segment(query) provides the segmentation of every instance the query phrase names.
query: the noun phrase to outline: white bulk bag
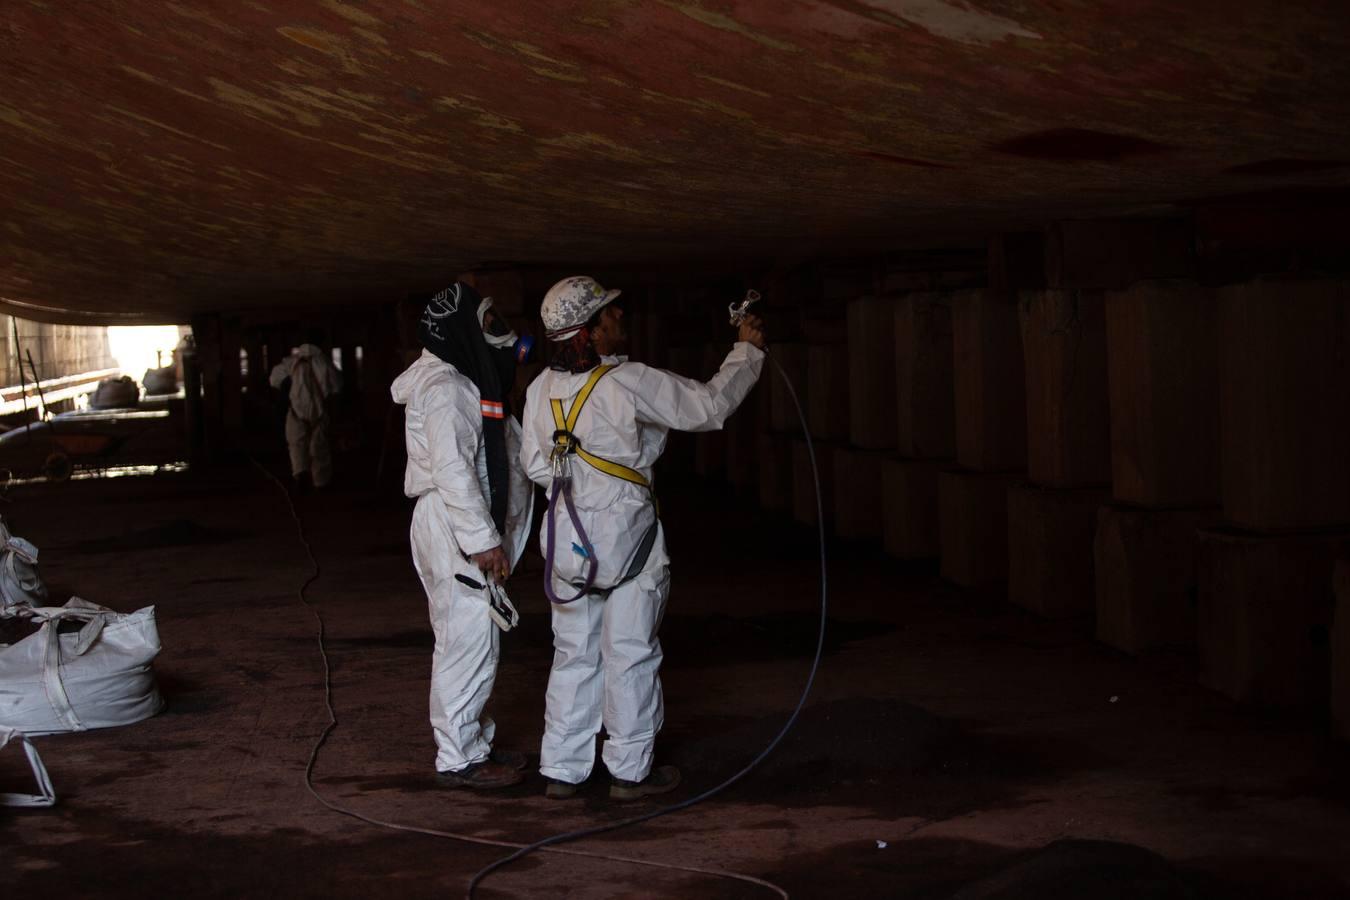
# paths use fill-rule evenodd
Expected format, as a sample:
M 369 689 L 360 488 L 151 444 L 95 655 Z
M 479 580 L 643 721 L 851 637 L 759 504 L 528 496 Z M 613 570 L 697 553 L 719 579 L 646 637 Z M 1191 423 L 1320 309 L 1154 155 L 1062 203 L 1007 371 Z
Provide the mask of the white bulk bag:
M 0 750 L 13 740 L 23 747 L 40 793 L 36 794 L 8 793 L 0 793 L 0 807 L 49 807 L 55 804 L 56 795 L 48 774 L 36 749 L 24 734 L 14 729 L 0 726 Z
M 46 600 L 47 590 L 37 572 L 38 549 L 28 541 L 12 535 L 3 521 L 0 521 L 0 618 L 8 618 L 20 615 L 22 611 Z
M 161 648 L 152 606 L 125 615 L 73 597 L 64 607 L 34 607 L 30 618 L 44 623 L 38 632 L 0 650 L 0 725 L 30 734 L 47 734 L 132 724 L 160 712 L 164 704 L 154 681 L 151 663 Z M 78 632 L 58 634 L 59 623 L 72 620 L 86 623 Z

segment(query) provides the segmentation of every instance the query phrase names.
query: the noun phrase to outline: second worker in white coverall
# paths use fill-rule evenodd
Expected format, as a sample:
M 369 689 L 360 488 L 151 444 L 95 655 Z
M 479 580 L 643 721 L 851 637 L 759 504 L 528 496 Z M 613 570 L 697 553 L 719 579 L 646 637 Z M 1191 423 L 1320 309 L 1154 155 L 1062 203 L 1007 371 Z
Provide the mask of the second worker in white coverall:
M 669 430 L 700 431 L 720 429 L 760 378 L 765 340 L 759 319 L 749 316 L 718 373 L 707 384 L 617 356 L 626 339 L 622 309 L 613 303 L 620 291 L 606 291 L 592 279 L 578 276 L 561 280 L 547 293 L 540 311 L 548 338 L 557 343 L 550 366 L 529 387 L 525 403 L 522 460 L 530 478 L 550 492 L 551 509 L 539 541 L 553 575 L 549 584 L 555 652 L 548 685 L 540 771 L 549 781 L 545 794 L 556 799 L 572 797 L 594 768 L 595 739 L 602 725 L 608 734 L 601 756 L 611 776 L 611 799 L 632 799 L 673 790 L 681 778 L 675 766 L 653 768 L 654 740 L 663 723 L 659 629 L 670 588 L 670 562 L 651 487 L 653 466 L 664 449 Z
M 303 343 L 272 368 L 268 383 L 275 389 L 282 389 L 289 382 L 285 431 L 293 479 L 302 486 L 308 478 L 316 488 L 324 488 L 332 478 L 329 401 L 341 388 L 341 375 L 319 346 L 313 343 Z
M 530 526 L 533 491 L 519 463 L 520 426 L 509 410 L 508 395 L 515 378 L 514 334 L 469 285 L 458 283 L 428 301 L 417 330 L 425 351 L 392 385 L 392 399 L 406 407 L 405 432 L 408 457 L 404 493 L 417 499 L 410 534 L 414 564 L 426 592 L 435 639 L 431 672 L 430 715 L 437 751 L 435 765 L 440 783 L 456 787 L 493 788 L 519 783 L 526 764 L 523 753 L 493 749 L 495 724 L 483 714 L 496 676 L 500 635 L 490 611 L 490 582 L 504 583 L 521 556 Z

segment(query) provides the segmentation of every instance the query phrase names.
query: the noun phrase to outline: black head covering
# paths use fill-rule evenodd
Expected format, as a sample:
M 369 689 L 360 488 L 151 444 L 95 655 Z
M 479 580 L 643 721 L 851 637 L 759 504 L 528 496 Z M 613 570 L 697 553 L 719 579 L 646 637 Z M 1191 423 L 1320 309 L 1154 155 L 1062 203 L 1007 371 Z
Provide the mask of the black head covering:
M 480 390 L 483 418 L 482 423 L 490 493 L 490 513 L 499 533 L 504 534 L 508 494 L 508 459 L 506 445 L 505 415 L 511 415 L 507 393 L 514 383 L 515 363 L 511 350 L 494 350 L 485 340 L 478 314 L 482 298 L 472 287 L 460 281 L 430 298 L 424 309 L 418 328 L 418 337 L 424 347 L 473 382 Z

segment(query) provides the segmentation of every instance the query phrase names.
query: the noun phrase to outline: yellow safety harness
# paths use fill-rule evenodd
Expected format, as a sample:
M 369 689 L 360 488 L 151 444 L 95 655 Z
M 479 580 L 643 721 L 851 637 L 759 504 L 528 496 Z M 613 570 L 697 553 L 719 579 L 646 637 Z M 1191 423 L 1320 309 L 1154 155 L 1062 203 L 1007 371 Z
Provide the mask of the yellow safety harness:
M 651 486 L 649 480 L 636 470 L 593 454 L 582 447 L 574 432 L 581 411 L 596 385 L 616 365 L 601 365 L 594 370 L 569 408 L 565 410 L 561 399 L 550 400 L 555 425 L 553 459 L 559 461 L 566 456 L 574 455 L 601 472 L 638 485 L 650 490 Z
M 616 586 L 600 589 L 594 587 L 598 564 L 595 553 L 573 505 L 569 469 L 569 457 L 576 456 L 597 470 L 616 478 L 641 486 L 655 499 L 649 480 L 634 469 L 593 454 L 583 448 L 574 431 L 580 414 L 596 385 L 616 365 L 602 365 L 594 370 L 569 408 L 565 409 L 561 399 L 550 399 L 556 429 L 553 435 L 553 449 L 550 456 L 553 474 L 545 532 L 545 593 L 553 604 L 566 604 L 590 593 L 606 597 L 619 585 L 636 578 L 645 565 L 658 533 L 658 527 L 655 521 L 643 536 L 627 572 Z M 574 543 L 572 548 L 586 559 L 587 574 L 582 584 L 572 584 L 580 589 L 570 598 L 559 597 L 553 590 L 553 581 L 556 532 L 554 518 L 560 503 L 564 506 L 572 522 L 579 544 Z

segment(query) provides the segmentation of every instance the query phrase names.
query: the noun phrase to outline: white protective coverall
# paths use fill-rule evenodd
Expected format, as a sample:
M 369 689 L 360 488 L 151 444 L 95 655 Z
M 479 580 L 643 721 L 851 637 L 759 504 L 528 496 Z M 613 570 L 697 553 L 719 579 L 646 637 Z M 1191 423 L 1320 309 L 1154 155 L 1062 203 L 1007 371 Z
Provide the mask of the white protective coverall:
M 505 417 L 509 478 L 506 535 L 499 535 L 490 514 L 486 448 L 482 436 L 482 411 L 478 386 L 427 350 L 392 383 L 393 401 L 406 406 L 406 444 L 408 456 L 404 494 L 417 499 L 410 534 L 414 564 L 427 595 L 435 640 L 431 678 L 430 715 L 437 748 L 436 771 L 457 771 L 488 758 L 495 727 L 482 712 L 493 687 L 499 652 L 499 629 L 490 617 L 488 595 L 455 579 L 457 574 L 484 585 L 486 576 L 466 557 L 501 546 L 514 569 L 529 534 L 533 492 L 519 461 L 520 425 L 512 416 Z
M 577 457 L 570 458 L 574 505 L 599 562 L 595 586 L 610 589 L 625 576 L 649 527 L 658 529 L 649 557 L 637 577 L 615 588 L 606 598 L 593 593 L 567 604 L 553 604 L 552 617 L 555 652 L 548 688 L 540 771 L 547 777 L 576 785 L 589 777 L 594 764 L 594 740 L 602 723 L 608 734 L 602 758 L 613 778 L 641 782 L 651 771 L 655 738 L 663 723 L 662 692 L 658 674 L 662 656 L 658 633 L 669 591 L 669 559 L 651 495 L 644 487 L 599 471 Z M 612 357 L 604 363 L 623 363 L 600 379 L 580 413 L 574 433 L 586 451 L 640 472 L 650 483 L 653 466 L 665 447 L 669 430 L 700 431 L 719 430 L 757 382 L 765 354 L 750 343 L 736 343 L 716 375 L 706 384 L 666 371 Z M 551 483 L 550 453 L 555 426 L 550 400 L 559 398 L 568 409 L 590 375 L 546 370 L 528 387 L 522 459 L 530 479 L 549 490 Z M 556 528 L 553 590 L 564 599 L 575 595 L 587 572 L 580 541 L 560 500 L 554 519 Z M 546 552 L 547 525 L 541 532 L 541 552 Z
M 326 400 L 337 393 L 341 385 L 341 376 L 326 354 L 315 344 L 303 344 L 274 367 L 270 373 L 269 384 L 278 390 L 287 378 L 291 379 L 288 410 L 285 429 L 293 477 L 309 471 L 315 487 L 322 487 L 331 480 L 331 452 L 329 442 L 329 421 L 326 410 Z

